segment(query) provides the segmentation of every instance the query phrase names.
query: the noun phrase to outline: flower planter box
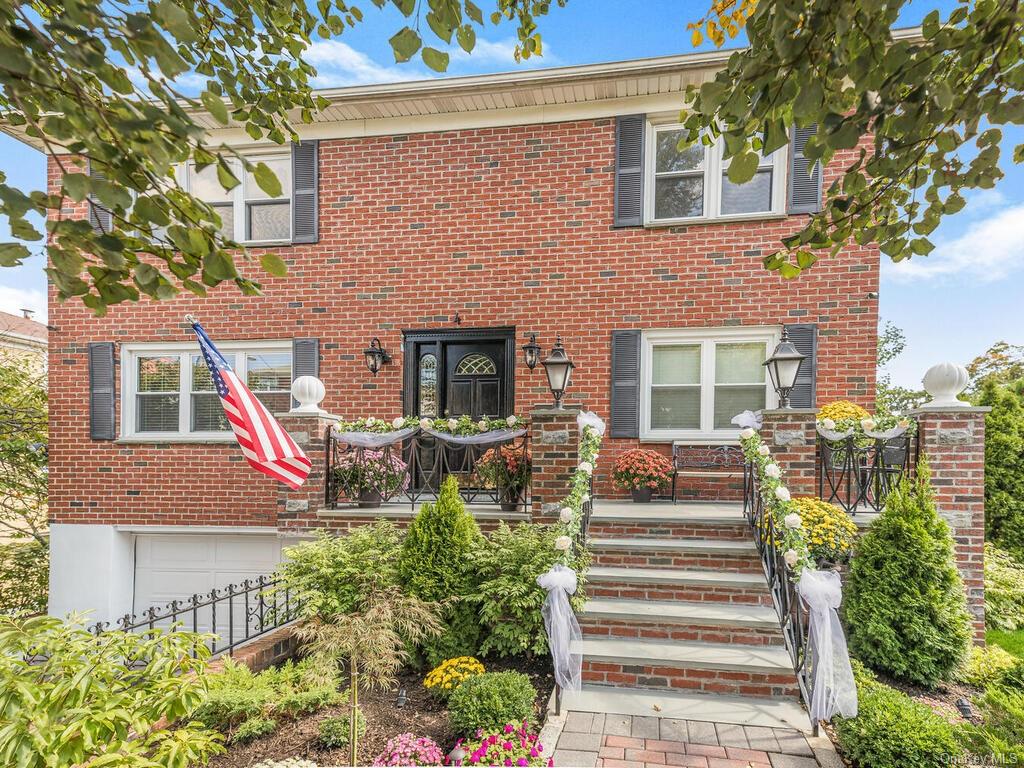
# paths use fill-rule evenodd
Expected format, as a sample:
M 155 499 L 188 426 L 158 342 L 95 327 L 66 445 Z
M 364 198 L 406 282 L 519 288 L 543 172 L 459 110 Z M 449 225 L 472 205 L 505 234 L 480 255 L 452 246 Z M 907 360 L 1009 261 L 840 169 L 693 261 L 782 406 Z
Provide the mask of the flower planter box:
M 652 498 L 652 489 L 647 488 L 643 489 L 634 489 L 631 491 L 632 501 L 635 503 L 649 503 Z

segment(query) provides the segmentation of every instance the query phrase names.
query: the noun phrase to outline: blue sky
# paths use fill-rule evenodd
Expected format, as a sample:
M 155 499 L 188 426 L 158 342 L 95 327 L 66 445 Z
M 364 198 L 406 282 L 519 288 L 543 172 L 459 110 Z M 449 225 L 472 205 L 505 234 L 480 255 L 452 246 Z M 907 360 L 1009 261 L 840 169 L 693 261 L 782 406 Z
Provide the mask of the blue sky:
M 992 190 L 975 195 L 961 212 L 945 221 L 931 238 L 937 247 L 932 255 L 900 266 L 882 262 L 881 315 L 906 331 L 908 350 L 888 367 L 896 383 L 915 387 L 929 365 L 944 360 L 966 363 L 999 339 L 1024 345 L 1024 322 L 1020 322 L 1024 253 L 1024 169 L 1009 162 L 1013 145 L 1024 141 L 1024 128 L 1005 130 L 1002 167 L 1007 176 Z M 544 57 L 517 65 L 512 58 L 514 30 L 508 23 L 478 31 L 477 48 L 471 56 L 454 51 L 448 75 L 506 71 L 526 67 L 569 65 L 692 52 L 685 26 L 706 4 L 646 0 L 635 6 L 643 12 L 623 13 L 621 0 L 570 0 L 566 8 L 555 8 L 539 22 L 544 40 Z M 397 11 L 366 8 L 364 23 L 333 40 L 318 43 L 308 56 L 320 72 L 317 85 L 325 87 L 413 79 L 432 76 L 420 63 L 395 64 L 386 39 L 404 24 Z M 0 310 L 12 312 L 27 306 L 45 315 L 45 280 L 39 255 L 17 269 L 0 269 Z M 44 156 L 4 136 L 0 136 L 0 168 L 11 183 L 23 188 L 41 189 L 45 182 Z M 910 4 L 899 24 L 911 27 L 935 6 L 945 15 L 954 2 Z M 10 237 L 6 221 L 0 219 L 0 241 Z

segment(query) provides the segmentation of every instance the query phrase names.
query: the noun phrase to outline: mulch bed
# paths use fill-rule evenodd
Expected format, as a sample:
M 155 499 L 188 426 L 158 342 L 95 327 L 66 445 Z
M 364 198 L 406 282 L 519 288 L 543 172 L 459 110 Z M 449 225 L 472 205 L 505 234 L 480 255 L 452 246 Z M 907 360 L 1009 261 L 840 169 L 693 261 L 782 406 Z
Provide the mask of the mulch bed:
M 902 692 L 918 702 L 928 706 L 939 715 L 951 723 L 962 723 L 967 722 L 957 709 L 956 703 L 961 697 L 970 702 L 981 693 L 980 689 L 951 682 L 942 682 L 934 689 L 892 679 L 880 673 L 876 673 L 878 680 Z M 976 724 L 982 722 L 972 704 L 972 710 L 974 714 L 970 721 Z
M 397 689 L 389 691 L 360 691 L 359 702 L 367 723 L 366 735 L 359 741 L 359 765 L 368 765 L 383 751 L 389 739 L 401 733 L 408 732 L 434 739 L 446 753 L 452 749 L 459 735 L 452 732 L 444 704 L 428 692 L 422 685 L 425 672 L 407 672 L 399 676 L 399 686 L 406 688 L 407 702 L 402 709 L 396 707 Z M 348 705 L 329 708 L 295 720 L 281 722 L 277 730 L 268 736 L 248 744 L 229 746 L 227 753 L 210 761 L 211 768 L 246 768 L 264 760 L 282 760 L 292 756 L 310 760 L 321 766 L 348 766 L 348 749 L 325 749 L 318 744 L 319 723 L 324 719 L 346 713 Z M 528 675 L 538 691 L 535 707 L 535 718 L 541 720 L 554 685 L 549 656 L 533 658 L 522 657 L 484 662 L 487 671 L 515 670 Z

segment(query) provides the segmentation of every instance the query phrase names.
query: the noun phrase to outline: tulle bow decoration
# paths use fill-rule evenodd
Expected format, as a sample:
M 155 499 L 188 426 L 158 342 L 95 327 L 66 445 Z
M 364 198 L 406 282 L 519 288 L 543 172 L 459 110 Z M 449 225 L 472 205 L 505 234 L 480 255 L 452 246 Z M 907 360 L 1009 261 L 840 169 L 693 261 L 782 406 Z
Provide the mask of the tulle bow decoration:
M 579 413 L 577 417 L 578 426 L 581 432 L 587 426 L 592 427 L 597 434 L 603 437 L 606 430 L 606 423 L 597 414 L 592 411 L 588 411 Z
M 806 567 L 801 573 L 797 589 L 809 612 L 809 638 L 814 654 L 812 658 L 813 688 L 809 705 L 812 722 L 829 721 L 836 713 L 848 718 L 857 716 L 858 707 L 857 692 L 844 634 L 837 612 L 842 596 L 840 576 L 834 571 L 821 571 Z
M 763 422 L 763 418 L 760 412 L 756 412 L 749 410 L 745 410 L 732 418 L 730 422 L 742 429 L 749 428 L 756 430 L 760 430 Z
M 555 564 L 549 571 L 537 578 L 537 584 L 548 592 L 542 610 L 550 650 L 552 656 L 555 680 L 563 690 L 580 691 L 582 659 L 579 648 L 582 637 L 578 622 L 569 602 L 569 596 L 575 593 L 578 581 L 576 571 L 561 564 Z

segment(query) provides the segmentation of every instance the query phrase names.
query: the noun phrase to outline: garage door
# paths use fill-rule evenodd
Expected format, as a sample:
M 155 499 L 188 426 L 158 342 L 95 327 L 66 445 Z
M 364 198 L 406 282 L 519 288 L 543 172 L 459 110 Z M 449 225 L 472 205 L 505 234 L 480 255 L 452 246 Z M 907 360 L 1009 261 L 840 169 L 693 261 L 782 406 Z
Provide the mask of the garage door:
M 271 575 L 281 560 L 281 541 L 276 535 L 236 535 L 206 534 L 184 535 L 155 534 L 137 536 L 134 599 L 134 612 L 138 616 L 151 606 L 164 606 L 173 600 L 186 601 L 194 594 L 207 595 L 214 589 L 223 589 L 230 584 L 239 585 L 243 580 Z M 247 622 L 253 623 L 253 601 L 247 604 L 243 596 L 239 596 L 229 605 L 223 601 L 217 604 L 216 611 L 210 606 L 201 606 L 180 616 L 185 629 L 197 628 L 201 632 L 214 632 L 227 640 L 230 623 L 237 638 Z

